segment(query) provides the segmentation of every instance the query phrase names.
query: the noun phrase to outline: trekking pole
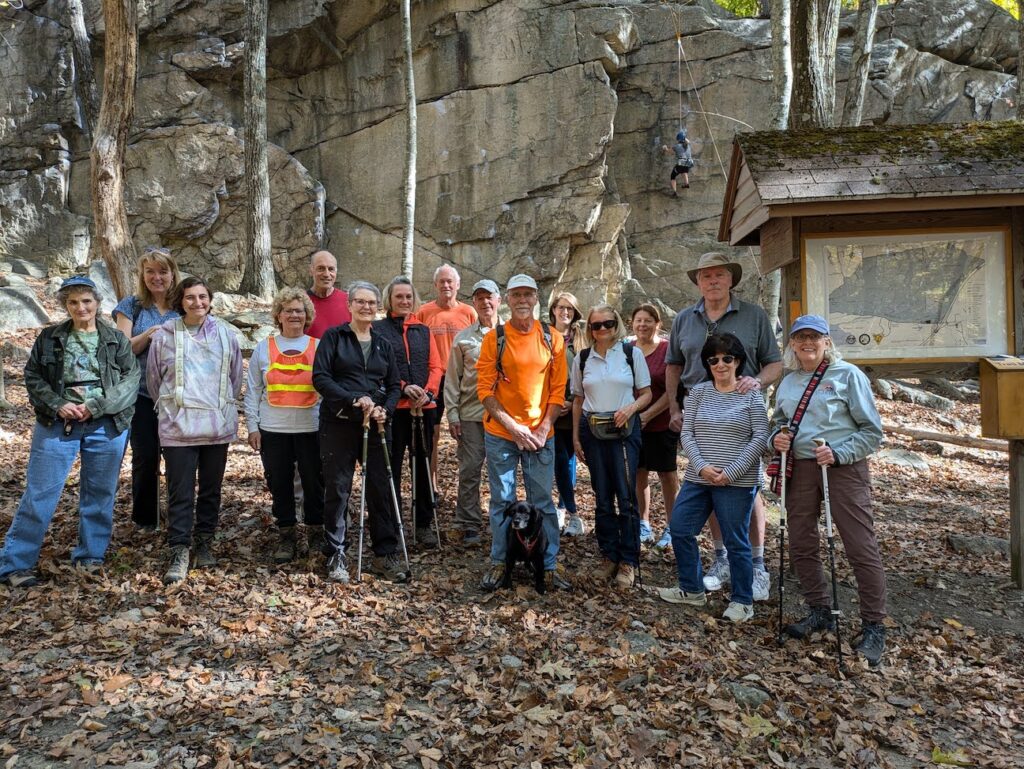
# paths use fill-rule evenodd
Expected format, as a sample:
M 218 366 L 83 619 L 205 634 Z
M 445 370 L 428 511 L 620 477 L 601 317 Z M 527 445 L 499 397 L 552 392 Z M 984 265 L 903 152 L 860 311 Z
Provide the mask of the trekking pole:
M 364 415 L 362 441 L 361 466 L 361 483 L 359 517 L 359 530 L 357 563 L 356 582 L 361 582 L 361 570 L 362 566 L 364 537 L 367 473 L 368 441 L 370 415 L 367 411 Z
M 415 413 L 414 409 L 410 408 L 410 419 L 409 458 L 411 481 L 411 492 L 410 519 L 413 524 L 412 531 L 412 542 L 415 547 L 417 545 L 416 520 L 417 491 L 416 446 Z
M 627 437 L 620 440 L 624 463 L 624 471 L 627 489 L 627 500 L 632 508 L 628 511 L 632 524 L 632 533 L 637 552 L 637 585 L 643 590 L 643 583 L 640 562 L 642 557 L 639 530 L 639 516 L 637 505 L 635 479 L 631 479 L 629 468 L 630 468 L 626 443 Z
M 399 538 L 405 562 L 407 578 L 411 580 L 412 575 L 410 562 L 405 539 L 403 522 L 394 481 L 388 448 L 386 443 L 385 432 L 385 423 L 382 421 L 377 423 L 385 464 L 392 501 L 397 521 Z
M 427 443 L 424 419 L 425 419 L 422 408 L 416 408 L 413 412 L 413 418 L 419 435 L 420 445 L 423 449 L 424 467 L 427 476 L 430 502 L 434 520 L 435 533 L 438 542 L 437 547 L 439 551 L 442 546 L 442 540 L 438 514 L 438 508 L 432 473 L 430 471 L 429 463 L 427 459 Z
M 778 621 L 777 644 L 781 646 L 785 643 L 783 628 L 783 616 L 785 565 L 785 555 L 787 524 L 786 497 L 786 471 L 788 455 L 788 451 L 781 451 L 779 473 L 780 495 L 779 546 L 778 608 Z M 789 435 L 789 426 L 783 426 L 780 432 L 784 435 Z
M 830 504 L 828 481 L 828 469 L 826 465 L 821 465 L 826 532 L 829 554 L 832 594 L 832 602 L 831 613 L 834 619 L 835 625 L 836 646 L 838 669 L 841 673 L 845 671 L 842 655 L 840 624 L 840 616 L 836 568 L 835 545 L 833 526 Z M 814 443 L 819 447 L 825 445 L 826 441 L 822 439 L 814 439 Z

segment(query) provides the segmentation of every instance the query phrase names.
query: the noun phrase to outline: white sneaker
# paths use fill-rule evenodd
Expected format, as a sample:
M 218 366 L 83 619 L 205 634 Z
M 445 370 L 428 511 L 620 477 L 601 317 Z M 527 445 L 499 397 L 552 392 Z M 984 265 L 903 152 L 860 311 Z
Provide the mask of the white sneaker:
M 696 593 L 688 593 L 677 587 L 657 588 L 658 596 L 663 600 L 670 603 L 702 607 L 707 604 L 707 599 L 704 592 Z
M 584 535 L 586 532 L 586 527 L 581 517 L 577 515 L 570 516 L 570 518 L 563 532 L 564 535 L 569 537 L 580 536 Z
M 754 601 L 766 601 L 770 599 L 770 590 L 771 586 L 770 575 L 768 571 L 758 567 L 754 567 L 752 588 L 753 598 Z
M 746 622 L 754 617 L 754 610 L 752 605 L 747 605 L 734 602 L 730 602 L 722 617 L 736 623 Z
M 328 579 L 343 584 L 348 584 L 350 581 L 350 577 L 343 559 L 337 555 L 333 555 L 329 561 L 328 566 Z
M 655 547 L 662 550 L 667 549 L 672 547 L 671 533 L 670 528 L 666 526 L 665 530 L 656 544 Z
M 566 512 L 565 508 L 557 507 L 556 512 L 559 530 L 561 530 L 565 527 L 566 517 Z
M 703 580 L 705 590 L 711 592 L 720 590 L 730 582 L 730 572 L 728 560 L 716 560 L 704 575 Z

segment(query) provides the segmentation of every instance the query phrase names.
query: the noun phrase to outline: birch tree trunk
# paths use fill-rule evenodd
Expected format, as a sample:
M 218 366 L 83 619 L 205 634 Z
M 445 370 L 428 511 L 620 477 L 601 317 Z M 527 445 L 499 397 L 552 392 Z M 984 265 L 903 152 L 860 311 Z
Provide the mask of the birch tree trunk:
M 416 93 L 414 75 L 410 0 L 401 0 L 402 23 L 405 67 L 404 76 L 407 100 L 407 116 L 405 194 L 402 273 L 411 279 L 413 275 L 414 260 L 415 212 L 416 203 L 417 123 Z
M 878 0 L 861 0 L 858 15 L 858 25 L 854 44 L 850 75 L 847 84 L 843 113 L 843 123 L 848 126 L 859 126 L 862 120 L 864 103 L 878 11 Z
M 87 135 L 91 137 L 95 127 L 99 105 L 91 50 L 86 27 L 82 0 L 66 0 L 73 45 L 73 59 L 76 71 L 76 90 L 81 106 Z
M 792 0 L 792 44 L 794 84 L 790 120 L 790 128 L 827 127 L 833 125 L 835 102 L 835 79 L 834 60 L 838 34 L 840 0 Z
M 245 263 L 241 290 L 268 300 L 272 299 L 276 289 L 271 253 L 270 218 L 270 199 L 267 151 L 266 102 L 266 45 L 268 0 L 247 0 L 244 75 L 244 171 L 246 184 L 245 249 Z
M 1017 99 L 1016 116 L 1018 120 L 1024 120 L 1024 0 L 1017 0 L 1018 18 L 1018 52 L 1017 75 Z
M 96 240 L 99 251 L 108 269 L 113 287 L 119 298 L 134 293 L 136 252 L 129 233 L 124 198 L 124 161 L 128 135 L 134 113 L 138 47 L 137 0 L 103 0 L 105 31 L 105 58 L 103 95 L 91 152 L 91 188 Z

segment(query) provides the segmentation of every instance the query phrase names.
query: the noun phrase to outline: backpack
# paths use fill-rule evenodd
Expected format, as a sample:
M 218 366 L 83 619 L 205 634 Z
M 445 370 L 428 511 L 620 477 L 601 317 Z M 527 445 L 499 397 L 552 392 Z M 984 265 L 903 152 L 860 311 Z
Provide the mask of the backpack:
M 506 339 L 504 325 L 499 323 L 495 329 L 497 337 L 496 342 L 497 346 L 496 363 L 496 370 L 502 380 L 507 380 L 502 363 L 503 354 L 506 346 Z M 544 343 L 549 353 L 549 365 L 552 358 L 553 360 L 553 350 L 551 329 L 549 325 L 543 321 L 539 321 L 543 336 Z
M 635 345 L 633 342 L 623 340 L 622 345 L 623 351 L 626 357 L 627 362 L 634 380 L 634 389 L 635 387 L 635 375 L 633 353 Z M 587 347 L 579 353 L 580 365 L 580 373 L 581 381 L 583 376 L 585 367 L 591 348 Z

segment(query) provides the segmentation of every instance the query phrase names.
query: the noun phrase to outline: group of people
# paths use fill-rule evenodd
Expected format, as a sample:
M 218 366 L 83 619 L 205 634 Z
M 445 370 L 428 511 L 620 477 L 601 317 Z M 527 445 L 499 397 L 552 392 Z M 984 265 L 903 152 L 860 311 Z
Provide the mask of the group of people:
M 560 561 L 560 537 L 585 534 L 575 495 L 577 461 L 587 463 L 595 501 L 594 530 L 601 558 L 589 577 L 627 589 L 637 580 L 642 544 L 656 541 L 650 521 L 650 472 L 659 474 L 669 523 L 658 544 L 674 548 L 679 584 L 656 591 L 664 601 L 703 607 L 707 592 L 730 587 L 724 617 L 738 623 L 754 617 L 753 601 L 769 599 L 761 461 L 771 449 L 783 455 L 792 560 L 810 612 L 785 630 L 799 639 L 832 626 L 834 619 L 819 554 L 818 517 L 823 492 L 820 466 L 829 468 L 833 514 L 857 579 L 863 628 L 858 650 L 874 663 L 884 651 L 885 581 L 873 524 L 867 458 L 881 443 L 881 426 L 866 376 L 838 356 L 824 318 L 803 315 L 791 327 L 784 357 L 764 310 L 735 296 L 743 268 L 721 253 L 705 254 L 688 274 L 701 298 L 676 315 L 667 340 L 661 334 L 662 315 L 654 304 L 642 304 L 631 313 L 631 331 L 615 307 L 599 303 L 584 314 L 572 293 L 555 293 L 546 320 L 538 320 L 539 288 L 530 275 L 514 275 L 504 288 L 509 320 L 500 322 L 501 290 L 490 278 L 473 285 L 469 304 L 459 301 L 460 277 L 449 264 L 434 273 L 436 300 L 423 304 L 408 277 L 395 277 L 383 290 L 361 280 L 339 290 L 334 256 L 322 250 L 311 258 L 312 289 L 282 288 L 270 308 L 276 331 L 254 349 L 245 378 L 236 334 L 211 312 L 212 290 L 201 277 L 182 278 L 169 251 L 150 248 L 140 256 L 138 290 L 112 310 L 116 329 L 99 320 L 99 293 L 88 277 L 68 278 L 58 294 L 70 318 L 38 335 L 24 377 L 36 419 L 24 493 L 0 552 L 0 580 L 13 586 L 32 586 L 41 544 L 75 457 L 82 456 L 79 543 L 71 555 L 76 567 L 97 569 L 111 537 L 114 495 L 126 440 L 132 447 L 132 520 L 144 530 L 158 526 L 160 456 L 164 459 L 167 484 L 167 584 L 186 580 L 190 567 L 212 567 L 227 449 L 238 437 L 240 406 L 245 411 L 249 445 L 261 455 L 278 535 L 272 558 L 284 564 L 299 554 L 299 506 L 308 548 L 326 555 L 328 579 L 348 583 L 354 537 L 349 530 L 349 502 L 357 465 L 361 465 L 360 542 L 365 522 L 373 555 L 370 568 L 387 580 L 403 581 L 409 577 L 401 515 L 405 455 L 411 459 L 414 540 L 423 547 L 438 546 L 435 512 L 437 439 L 445 412 L 459 467 L 453 535 L 467 545 L 482 543 L 481 470 L 488 467 L 490 550 L 481 588 L 494 591 L 504 582 L 510 528 L 504 511 L 517 500 L 517 475 L 545 531 L 544 578 L 548 589 L 570 589 L 570 575 Z M 696 540 L 709 518 L 714 554 L 705 573 Z M 777 384 L 775 413 L 769 421 L 763 392 L 781 378 L 784 366 L 791 371 Z M 676 465 L 680 443 L 689 461 L 680 487 Z

